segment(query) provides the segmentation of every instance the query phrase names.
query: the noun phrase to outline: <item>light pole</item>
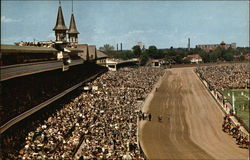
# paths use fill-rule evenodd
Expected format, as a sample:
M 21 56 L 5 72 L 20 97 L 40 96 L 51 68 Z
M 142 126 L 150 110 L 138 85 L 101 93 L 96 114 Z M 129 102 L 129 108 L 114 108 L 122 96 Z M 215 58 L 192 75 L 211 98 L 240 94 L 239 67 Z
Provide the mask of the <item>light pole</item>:
M 236 114 L 235 107 L 235 102 L 234 91 L 232 91 L 232 98 L 233 112 L 234 116 Z

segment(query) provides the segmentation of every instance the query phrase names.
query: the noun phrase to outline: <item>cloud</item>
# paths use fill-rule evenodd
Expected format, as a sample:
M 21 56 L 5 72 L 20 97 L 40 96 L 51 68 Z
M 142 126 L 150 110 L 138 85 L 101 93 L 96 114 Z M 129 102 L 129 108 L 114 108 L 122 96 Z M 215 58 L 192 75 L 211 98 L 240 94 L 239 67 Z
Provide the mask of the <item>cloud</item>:
M 13 18 L 8 18 L 5 16 L 1 16 L 1 22 L 4 23 L 10 23 L 15 22 L 19 22 L 22 20 L 11 19 Z

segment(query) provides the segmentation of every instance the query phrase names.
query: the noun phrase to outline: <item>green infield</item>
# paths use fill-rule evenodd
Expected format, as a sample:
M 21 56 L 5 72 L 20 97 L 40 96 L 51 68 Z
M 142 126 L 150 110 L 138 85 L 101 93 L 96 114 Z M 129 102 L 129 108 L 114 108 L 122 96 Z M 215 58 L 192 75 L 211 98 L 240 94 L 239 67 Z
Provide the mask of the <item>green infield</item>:
M 232 105 L 232 95 L 234 91 L 235 103 L 236 114 L 241 120 L 242 118 L 243 122 L 248 126 L 249 129 L 249 109 L 250 105 L 249 104 L 249 90 L 247 89 L 227 89 L 229 90 L 220 91 L 223 95 L 225 99 L 227 99 Z

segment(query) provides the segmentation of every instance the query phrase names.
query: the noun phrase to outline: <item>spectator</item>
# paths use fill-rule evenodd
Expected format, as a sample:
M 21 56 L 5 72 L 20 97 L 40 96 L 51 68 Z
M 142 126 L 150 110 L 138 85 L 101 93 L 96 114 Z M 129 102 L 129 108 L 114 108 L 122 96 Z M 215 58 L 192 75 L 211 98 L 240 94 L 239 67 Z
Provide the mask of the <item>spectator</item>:
M 109 72 L 101 76 L 92 82 L 85 85 L 90 86 L 98 86 L 98 90 L 95 90 L 84 92 L 67 104 L 60 110 L 46 120 L 37 128 L 29 133 L 26 138 L 25 146 L 20 152 L 18 158 L 27 159 L 69 159 L 82 157 L 84 159 L 102 158 L 107 159 L 127 159 L 136 158 L 143 159 L 140 150 L 137 146 L 136 132 L 137 128 L 137 120 L 138 112 L 136 112 L 137 108 L 137 100 L 147 95 L 152 89 L 158 79 L 163 73 L 162 69 L 146 67 L 142 67 L 138 68 L 125 68 L 121 69 L 116 72 Z M 80 146 L 78 156 L 74 157 L 74 151 L 78 150 L 79 142 L 83 142 Z

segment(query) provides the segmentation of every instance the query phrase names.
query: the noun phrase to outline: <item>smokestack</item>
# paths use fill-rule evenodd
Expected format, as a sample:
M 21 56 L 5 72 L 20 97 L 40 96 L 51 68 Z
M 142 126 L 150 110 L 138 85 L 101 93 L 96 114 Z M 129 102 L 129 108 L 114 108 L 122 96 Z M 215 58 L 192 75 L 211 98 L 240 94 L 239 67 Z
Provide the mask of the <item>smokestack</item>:
M 95 61 L 98 57 L 97 56 L 97 50 L 95 45 Z
M 118 50 L 118 42 L 117 44 L 117 52 Z
M 190 51 L 190 38 L 188 38 L 188 51 Z
M 120 43 L 120 48 L 122 52 L 122 43 Z
M 89 48 L 87 44 L 86 47 L 87 45 L 87 50 L 86 59 L 89 60 Z

